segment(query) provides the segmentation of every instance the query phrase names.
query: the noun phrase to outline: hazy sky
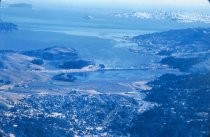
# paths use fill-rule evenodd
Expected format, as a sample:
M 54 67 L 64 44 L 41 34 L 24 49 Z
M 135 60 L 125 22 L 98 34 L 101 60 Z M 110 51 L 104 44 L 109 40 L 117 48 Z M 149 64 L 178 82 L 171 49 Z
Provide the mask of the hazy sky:
M 79 4 L 77 3 L 86 4 L 103 4 L 101 5 L 106 4 L 127 4 L 131 5 L 140 4 L 152 4 L 165 5 L 169 5 L 167 4 L 172 5 L 204 5 L 208 4 L 208 0 L 45 0 L 45 2 L 49 2 L 62 3 L 66 3 Z M 43 0 L 33 0 L 36 1 L 43 2 Z
M 114 7 L 125 6 L 140 6 L 144 5 L 161 6 L 189 6 L 187 7 L 194 6 L 204 6 L 209 5 L 208 0 L 5 0 L 6 1 L 15 2 L 13 1 L 20 2 L 28 2 L 36 4 L 42 4 L 40 5 L 50 4 L 54 5 L 56 4 L 69 6 L 67 5 L 74 5 L 79 6 L 77 5 L 86 6 L 110 6 Z

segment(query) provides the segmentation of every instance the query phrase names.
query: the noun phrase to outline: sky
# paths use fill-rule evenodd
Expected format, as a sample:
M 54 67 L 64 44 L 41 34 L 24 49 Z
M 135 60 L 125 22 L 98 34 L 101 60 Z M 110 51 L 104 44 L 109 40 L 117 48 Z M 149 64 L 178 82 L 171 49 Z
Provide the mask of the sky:
M 55 3 L 78 4 L 88 4 L 110 5 L 118 5 L 116 4 L 125 5 L 142 5 L 140 4 L 147 5 L 152 5 L 150 4 L 157 5 L 175 5 L 179 6 L 184 5 L 195 5 L 199 6 L 208 4 L 208 0 L 45 0 L 45 2 Z M 31 1 L 39 2 L 43 2 L 43 0 L 33 0 Z
M 52 5 L 71 6 L 90 6 L 111 7 L 140 7 L 145 5 L 148 6 L 180 6 L 193 7 L 206 6 L 210 5 L 208 2 L 208 0 L 3 0 L 1 1 L 18 2 L 25 2 L 32 3 L 38 5 L 45 5 L 47 4 Z

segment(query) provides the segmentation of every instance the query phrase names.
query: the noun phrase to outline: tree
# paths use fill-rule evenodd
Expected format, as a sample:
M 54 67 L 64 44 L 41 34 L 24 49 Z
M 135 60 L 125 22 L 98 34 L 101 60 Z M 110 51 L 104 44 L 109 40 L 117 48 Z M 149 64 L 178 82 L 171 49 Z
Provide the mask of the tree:
M 0 137 L 3 137 L 3 134 L 0 129 Z M 0 0 L 0 1 L 1 1 L 2 0 Z

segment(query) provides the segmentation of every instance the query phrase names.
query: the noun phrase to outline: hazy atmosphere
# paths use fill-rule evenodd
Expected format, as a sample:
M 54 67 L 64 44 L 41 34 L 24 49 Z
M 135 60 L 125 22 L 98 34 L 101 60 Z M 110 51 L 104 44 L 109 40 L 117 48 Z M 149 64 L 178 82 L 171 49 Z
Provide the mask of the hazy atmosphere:
M 150 6 L 157 7 L 161 6 L 180 7 L 209 7 L 208 0 L 175 0 L 177 1 L 171 0 L 44 0 L 46 1 L 40 0 L 3 0 L 3 2 L 10 2 L 8 3 L 21 2 L 32 3 L 36 5 L 47 5 L 68 6 L 75 6 L 90 7 L 94 7 L 98 6 L 103 7 L 125 7 L 129 8 L 128 7 L 132 8 L 133 7 Z
M 210 3 L 206 0 L 1 0 L 0 15 L 0 137 L 130 137 L 210 137 Z

